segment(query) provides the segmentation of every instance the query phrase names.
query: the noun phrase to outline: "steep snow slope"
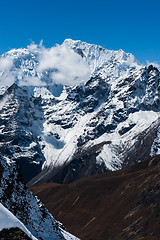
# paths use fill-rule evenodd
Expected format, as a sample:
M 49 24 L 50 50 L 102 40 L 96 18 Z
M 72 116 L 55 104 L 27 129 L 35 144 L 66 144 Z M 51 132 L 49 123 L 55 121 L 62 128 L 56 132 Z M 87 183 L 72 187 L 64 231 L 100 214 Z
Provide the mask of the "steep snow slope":
M 104 79 L 100 77 L 93 77 L 84 86 L 76 86 L 69 91 L 67 97 L 51 107 L 45 112 L 47 119 L 44 125 L 44 130 L 51 141 L 46 144 L 45 138 L 40 138 L 40 145 L 44 145 L 43 152 L 47 160 L 44 165 L 44 170 L 39 177 L 43 179 L 45 174 L 50 176 L 45 178 L 45 181 L 50 179 L 63 182 L 67 175 L 75 175 L 74 181 L 77 178 L 82 167 L 87 166 L 86 172 L 80 172 L 81 177 L 91 174 L 88 169 L 94 165 L 94 168 L 101 168 L 101 172 L 107 169 L 114 170 L 130 164 L 134 163 L 134 154 L 140 160 L 150 155 L 152 146 L 157 134 L 157 130 L 160 124 L 159 117 L 159 112 L 160 108 L 159 101 L 159 84 L 160 76 L 159 71 L 151 66 L 147 68 L 143 67 L 126 78 L 120 78 L 111 85 Z M 87 150 L 94 146 L 99 146 L 99 149 L 95 148 L 95 154 L 94 158 L 90 163 L 90 153 L 87 158 Z M 57 172 L 58 166 L 62 166 L 64 162 L 66 169 L 58 174 L 62 177 L 53 177 Z M 56 137 L 56 146 L 51 144 Z M 91 172 L 96 173 L 92 168 Z M 70 161 L 70 165 L 66 166 Z
M 40 201 L 35 197 L 33 195 L 26 187 L 23 182 L 21 174 L 15 163 L 11 160 L 5 157 L 0 157 L 0 201 L 4 207 L 0 204 L 0 218 L 2 221 L 2 217 L 7 217 L 12 218 L 15 223 L 17 227 L 17 220 L 18 222 L 18 226 L 22 229 L 22 225 L 19 221 L 21 221 L 30 232 L 38 239 L 49 240 L 58 239 L 76 240 L 77 238 L 68 233 L 60 227 L 63 225 L 56 221 Z M 2 223 L 0 222 L 1 227 L 7 226 L 12 228 L 12 225 L 8 225 L 4 222 Z M 9 213 L 4 208 L 5 206 L 15 217 Z
M 2 85 L 0 103 L 0 146 L 1 153 L 16 161 L 21 168 L 26 182 L 36 175 L 40 173 L 33 182 L 56 180 L 62 182 L 67 178 L 67 182 L 78 178 L 109 170 L 114 170 L 134 163 L 133 154 L 140 160 L 159 151 L 158 145 L 157 132 L 159 128 L 159 85 L 160 75 L 159 70 L 151 66 L 147 68 L 141 65 L 132 55 L 121 50 L 117 51 L 108 50 L 96 45 L 66 39 L 62 45 L 56 48 L 46 49 L 41 46 L 24 49 L 14 49 L 3 55 L 0 60 L 2 64 L 0 81 Z M 81 72 L 85 72 L 85 76 L 71 69 L 77 69 L 77 63 Z M 68 78 L 73 78 L 71 82 L 63 79 L 66 72 Z M 61 64 L 63 57 L 71 62 Z M 5 83 L 16 83 L 7 89 Z M 86 76 L 87 69 L 88 65 L 91 73 Z M 69 70 L 73 74 L 68 74 Z M 84 78 L 88 76 L 88 80 Z M 59 84 L 57 80 L 59 76 Z
M 96 75 L 100 75 L 103 78 L 107 78 L 109 82 L 113 82 L 116 79 L 120 77 L 124 77 L 131 74 L 133 72 L 143 66 L 135 59 L 135 57 L 130 53 L 126 53 L 122 50 L 117 51 L 109 50 L 108 50 L 97 45 L 91 44 L 86 43 L 79 40 L 75 41 L 71 39 L 66 39 L 63 44 L 64 45 L 72 49 L 77 53 L 82 56 L 82 57 L 89 65 L 91 70 L 91 74 L 92 76 Z
M 0 203 L 0 231 L 5 228 L 9 228 L 7 229 L 14 227 L 14 228 L 17 227 L 19 228 L 27 234 L 32 240 L 36 240 L 37 238 L 34 237 L 28 230 L 24 225 L 23 223 L 22 223 L 9 211 Z

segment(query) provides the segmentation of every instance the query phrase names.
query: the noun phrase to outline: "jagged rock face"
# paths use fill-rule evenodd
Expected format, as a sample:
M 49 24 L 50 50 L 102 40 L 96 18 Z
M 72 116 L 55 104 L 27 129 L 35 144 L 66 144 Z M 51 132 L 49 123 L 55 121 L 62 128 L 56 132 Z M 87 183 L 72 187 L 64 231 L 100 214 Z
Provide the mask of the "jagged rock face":
M 77 238 L 71 235 L 62 229 L 63 225 L 56 221 L 44 206 L 29 190 L 25 185 L 21 174 L 15 163 L 7 158 L 0 157 L 0 202 L 22 222 L 33 235 L 38 239 L 46 240 L 57 239 L 57 240 L 64 239 L 76 240 Z
M 32 130 L 33 125 L 36 120 L 36 109 L 40 107 L 37 100 L 27 94 L 27 92 L 14 84 L 9 88 L 7 90 L 3 96 L 1 96 L 0 117 L 0 150 L 3 155 L 8 156 L 11 160 L 16 160 L 21 168 L 26 182 L 40 172 L 42 165 L 43 161 L 43 156 L 41 152 L 40 148 L 36 140 L 36 136 L 34 136 L 34 132 Z M 37 117 L 41 118 L 42 113 Z
M 86 171 L 85 173 L 79 176 L 79 171 L 84 172 L 80 169 L 86 167 L 91 170 L 87 172 L 88 176 L 97 172 L 92 169 L 101 169 L 102 172 L 108 169 L 114 170 L 135 163 L 135 156 L 138 161 L 143 159 L 149 156 L 153 150 L 158 152 L 158 144 L 156 138 L 159 127 L 159 87 L 160 75 L 158 70 L 151 66 L 148 68 L 142 68 L 127 78 L 118 80 L 116 84 L 110 85 L 106 83 L 106 88 L 98 104 L 90 111 L 90 103 L 95 100 L 94 93 L 90 95 L 91 100 L 85 105 L 83 105 L 83 99 L 88 99 L 82 97 L 81 88 L 76 87 L 69 92 L 67 97 L 65 100 L 58 103 L 60 111 L 61 112 L 54 110 L 51 115 L 48 114 L 48 122 L 54 124 L 55 128 L 53 128 L 60 137 L 64 139 L 62 134 L 59 134 L 59 127 L 65 136 L 65 131 L 71 137 L 63 149 L 58 150 L 59 154 L 53 153 L 54 161 L 57 157 L 55 164 L 60 160 L 64 158 L 64 155 L 69 164 L 65 164 L 65 168 L 63 169 L 58 168 L 58 174 L 54 163 L 52 169 L 49 169 L 49 174 L 45 168 L 39 177 L 45 174 L 44 181 L 49 181 L 49 175 L 52 180 L 60 182 L 70 182 L 74 180 L 73 175 L 78 176 L 80 178 L 86 176 Z M 101 148 L 95 153 L 95 162 L 91 161 L 92 157 L 89 153 L 82 165 L 80 159 L 76 160 L 79 153 L 87 154 L 88 149 L 92 146 L 103 143 L 105 140 L 111 144 L 102 144 Z M 90 81 L 93 81 L 95 85 L 98 84 L 102 90 L 101 84 L 102 83 L 95 78 Z M 67 151 L 69 147 L 73 149 L 72 156 L 71 151 Z M 64 112 L 62 104 L 66 107 Z M 88 88 L 92 91 L 92 85 Z M 70 107 L 69 112 L 66 106 Z M 89 84 L 88 82 L 83 89 Z M 78 97 L 77 96 L 77 88 L 78 90 Z M 63 119 L 59 121 L 56 119 Z M 38 180 L 36 178 L 33 182 Z M 75 133 L 73 130 L 75 127 Z
M 61 182 L 69 182 L 90 175 L 110 170 L 115 170 L 134 163 L 136 158 L 139 161 L 150 155 L 154 155 L 159 153 L 159 112 L 160 108 L 159 93 L 160 72 L 152 66 L 145 67 L 138 63 L 132 54 L 124 53 L 122 50 L 116 51 L 107 50 L 102 47 L 68 39 L 61 45 L 72 49 L 89 65 L 91 74 L 89 80 L 73 86 L 65 86 L 61 84 L 55 84 L 51 73 L 56 69 L 50 69 L 43 72 L 39 72 L 37 67 L 40 60 L 41 50 L 32 51 L 27 49 L 13 50 L 3 55 L 3 58 L 7 57 L 13 59 L 13 64 L 9 72 L 3 72 L 1 79 L 9 73 L 13 73 L 18 85 L 22 79 L 26 81 L 31 77 L 39 78 L 39 80 L 45 82 L 46 86 L 33 86 L 17 87 L 15 84 L 4 93 L 4 87 L 1 92 L 0 107 L 1 114 L 0 125 L 0 149 L 3 155 L 7 156 L 18 163 L 22 170 L 26 183 L 34 177 L 31 184 L 54 180 Z
M 71 39 L 66 39 L 63 44 L 64 45 L 72 49 L 77 53 L 89 64 L 91 71 L 91 75 L 95 76 L 95 75 L 99 74 L 102 78 L 107 78 L 109 82 L 110 81 L 115 80 L 120 77 L 125 75 L 129 75 L 142 66 L 135 58 L 132 54 L 128 53 L 126 53 L 122 50 L 117 51 L 109 50 L 105 49 L 100 46 L 94 45 L 95 44 L 90 44 L 80 41 L 74 41 Z

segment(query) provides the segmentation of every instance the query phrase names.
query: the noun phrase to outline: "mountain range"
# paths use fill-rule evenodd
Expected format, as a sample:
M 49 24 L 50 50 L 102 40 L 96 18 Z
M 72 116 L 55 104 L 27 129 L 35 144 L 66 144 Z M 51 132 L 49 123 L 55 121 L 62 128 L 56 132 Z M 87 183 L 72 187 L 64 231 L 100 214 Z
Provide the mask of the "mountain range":
M 160 108 L 160 71 L 152 65 L 144 66 L 137 61 L 133 55 L 122 50 L 116 51 L 105 49 L 97 45 L 66 39 L 63 44 L 47 49 L 42 44 L 38 45 L 32 44 L 24 49 L 12 49 L 0 57 L 0 127 L 1 178 L 0 200 L 4 208 L 6 208 L 25 225 L 34 237 L 46 240 L 53 239 L 77 239 L 63 229 L 63 226 L 52 217 L 41 202 L 27 189 L 25 184 L 32 186 L 44 183 L 53 182 L 66 184 L 97 174 L 114 171 L 133 165 L 149 157 L 153 157 L 160 153 L 160 144 L 159 140 L 160 126 L 159 114 Z
M 0 151 L 6 156 L 16 161 L 21 169 L 26 183 L 30 181 L 30 185 L 47 181 L 55 181 L 63 183 L 71 182 L 82 177 L 110 170 L 116 170 L 134 163 L 133 155 L 140 161 L 146 157 L 157 154 L 159 150 L 158 146 L 159 118 L 159 81 L 160 77 L 159 70 L 152 66 L 147 67 L 143 66 L 136 60 L 132 54 L 127 54 L 121 50 L 117 51 L 107 50 L 99 46 L 94 45 L 68 39 L 62 45 L 49 50 L 38 47 L 12 50 L 2 55 L 1 62 L 6 62 L 11 68 L 4 69 L 1 73 L 2 82 L 10 83 L 7 78 L 15 80 L 11 86 L 1 86 L 0 111 L 1 116 L 0 123 Z M 83 79 L 74 85 L 75 75 L 71 85 L 62 84 L 62 78 L 57 84 L 57 72 L 63 75 L 62 67 L 59 69 L 56 63 L 51 64 L 45 61 L 46 58 L 52 59 L 60 55 L 60 61 L 63 55 L 70 54 L 72 58 L 78 58 L 78 65 L 86 64 L 90 73 L 89 78 L 83 81 Z M 64 64 L 72 64 L 73 60 L 69 62 L 68 58 L 61 63 L 63 67 L 69 69 Z M 70 49 L 64 53 L 64 49 Z M 88 153 L 90 157 L 87 158 Z

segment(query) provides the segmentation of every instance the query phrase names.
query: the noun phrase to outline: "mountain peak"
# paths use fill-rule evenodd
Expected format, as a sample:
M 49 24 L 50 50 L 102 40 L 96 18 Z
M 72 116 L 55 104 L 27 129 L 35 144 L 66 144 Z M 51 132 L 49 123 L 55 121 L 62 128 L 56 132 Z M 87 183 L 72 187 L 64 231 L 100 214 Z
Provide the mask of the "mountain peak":
M 126 53 L 121 49 L 117 51 L 111 50 L 106 49 L 100 46 L 95 44 L 91 44 L 78 40 L 66 39 L 62 45 L 64 45 L 72 49 L 82 57 L 87 63 L 90 67 L 91 70 L 91 74 L 95 76 L 99 74 L 102 78 L 106 78 L 110 79 L 110 82 L 120 77 L 130 75 L 130 73 L 139 69 L 143 67 L 134 56 L 130 53 Z
M 51 164 L 57 167 L 65 162 L 69 162 L 73 157 L 73 153 L 77 151 L 85 145 L 89 148 L 92 143 L 95 147 L 102 142 L 111 141 L 115 139 L 111 134 L 115 131 L 117 142 L 112 141 L 113 148 L 107 145 L 103 145 L 104 151 L 95 161 L 104 161 L 108 169 L 116 169 L 122 166 L 118 160 L 114 149 L 118 144 L 122 147 L 120 139 L 124 137 L 126 132 L 130 131 L 134 134 L 134 126 L 139 124 L 139 120 L 144 123 L 146 117 L 148 121 L 148 125 L 152 123 L 148 116 L 146 109 L 152 111 L 159 107 L 158 94 L 158 74 L 148 73 L 144 67 L 139 63 L 132 54 L 126 53 L 121 49 L 117 51 L 109 50 L 94 44 L 89 44 L 78 40 L 66 39 L 64 42 L 65 47 L 59 45 L 54 48 L 44 50 L 44 54 L 41 55 L 42 52 L 32 53 L 28 56 L 13 56 L 13 63 L 11 68 L 4 69 L 1 73 L 1 85 L 9 79 L 13 79 L 12 86 L 8 89 L 17 89 L 15 83 L 20 87 L 8 98 L 3 98 L 1 102 L 2 114 L 3 118 L 7 117 L 10 128 L 5 128 L 3 121 L 1 128 L 6 134 L 2 134 L 2 140 L 12 141 L 14 152 L 12 155 L 16 159 L 31 159 L 36 166 L 34 171 L 32 177 L 44 167 Z M 90 76 L 84 80 L 80 72 L 84 72 L 89 69 Z M 68 82 L 72 78 L 71 84 L 62 84 L 61 80 L 64 75 Z M 12 110 L 10 102 L 11 96 L 14 100 L 13 108 Z M 153 114 L 153 121 L 157 121 L 157 114 Z M 113 152 L 112 156 L 105 155 L 107 151 Z M 153 95 L 149 94 L 150 88 L 154 88 Z M 14 134 L 18 137 L 13 136 L 9 139 L 7 134 Z M 152 77 L 156 78 L 156 84 L 153 84 Z M 23 48 L 15 51 L 22 53 Z M 79 74 L 78 80 L 76 79 L 77 73 L 75 67 Z M 15 121 L 15 125 L 12 124 L 12 117 Z M 41 101 L 36 97 L 41 96 Z M 24 165 L 22 160 L 19 165 Z M 24 86 L 27 92 L 23 92 Z M 112 164 L 113 158 L 116 163 Z M 109 134 L 105 139 L 105 134 Z M 24 50 L 25 53 L 30 50 Z M 9 80 L 9 86 L 12 84 Z M 144 130 L 143 127 L 138 129 Z M 19 148 L 16 147 L 18 142 Z M 16 108 L 16 116 L 14 113 Z

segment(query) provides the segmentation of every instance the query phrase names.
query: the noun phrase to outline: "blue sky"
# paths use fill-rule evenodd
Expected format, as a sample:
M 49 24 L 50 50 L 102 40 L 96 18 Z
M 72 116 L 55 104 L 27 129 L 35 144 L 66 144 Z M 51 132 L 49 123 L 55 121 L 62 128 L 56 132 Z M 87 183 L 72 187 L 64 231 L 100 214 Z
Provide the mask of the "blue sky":
M 131 52 L 142 63 L 146 63 L 146 61 L 160 63 L 160 0 L 154 0 L 150 1 L 146 0 L 137 0 L 133 1 L 125 0 L 100 0 L 96 1 L 92 0 L 76 0 L 26 0 L 7 0 L 1 1 L 0 10 L 0 54 L 12 48 L 26 47 L 31 41 L 38 43 L 43 39 L 44 45 L 47 47 L 51 47 L 57 43 L 61 44 L 66 38 L 79 39 L 86 42 L 100 45 L 106 48 L 115 50 L 122 49 L 126 52 Z

